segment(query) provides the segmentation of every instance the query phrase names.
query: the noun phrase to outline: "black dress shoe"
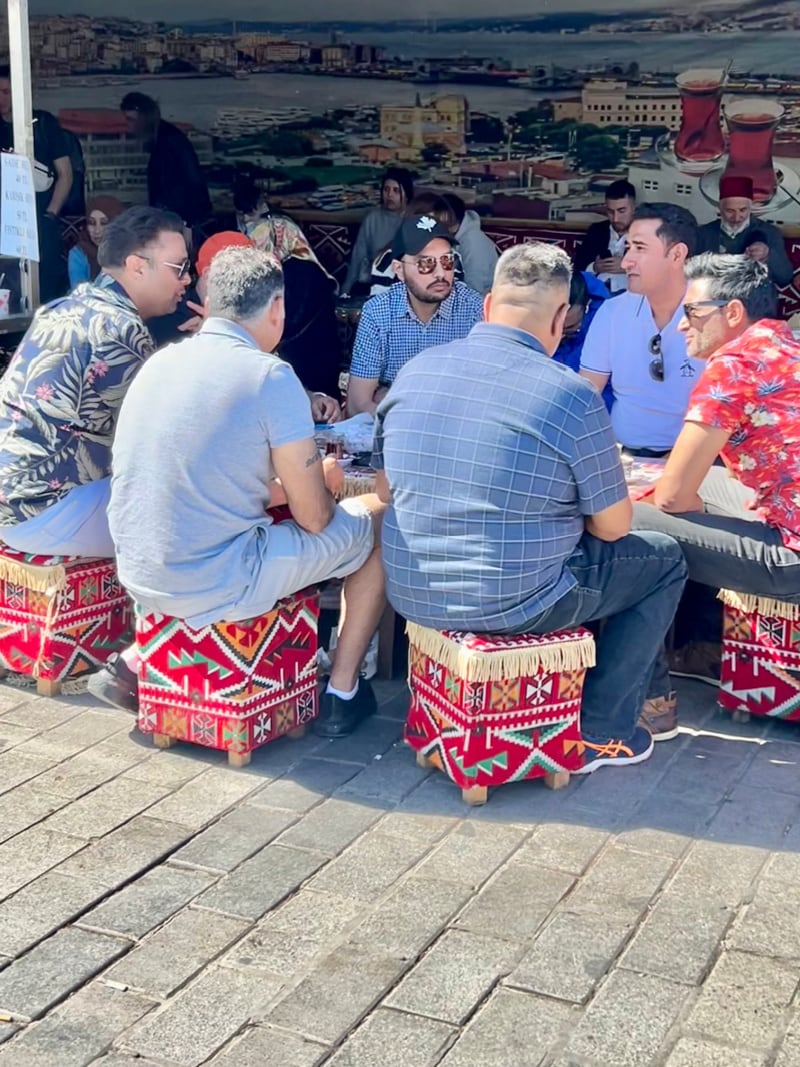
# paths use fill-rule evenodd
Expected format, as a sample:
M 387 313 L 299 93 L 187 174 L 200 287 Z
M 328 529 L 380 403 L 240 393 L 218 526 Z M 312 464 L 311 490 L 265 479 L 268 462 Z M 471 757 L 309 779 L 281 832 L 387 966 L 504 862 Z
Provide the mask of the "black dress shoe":
M 320 698 L 321 707 L 319 716 L 312 724 L 312 729 L 316 735 L 328 738 L 336 738 L 346 736 L 353 732 L 362 720 L 375 713 L 377 709 L 377 702 L 371 683 L 363 678 L 359 678 L 358 688 L 354 697 L 348 701 L 325 691 Z
M 119 654 L 114 654 L 99 671 L 91 675 L 88 682 L 88 691 L 97 698 L 114 707 L 136 714 L 139 708 L 138 687 L 138 679 Z

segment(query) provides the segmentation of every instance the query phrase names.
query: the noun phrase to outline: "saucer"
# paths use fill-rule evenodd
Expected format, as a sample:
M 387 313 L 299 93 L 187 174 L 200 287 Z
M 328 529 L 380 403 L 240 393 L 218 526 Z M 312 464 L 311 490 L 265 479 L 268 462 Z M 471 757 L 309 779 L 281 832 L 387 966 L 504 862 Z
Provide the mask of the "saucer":
M 655 146 L 657 154 L 662 162 L 684 174 L 695 177 L 701 176 L 720 164 L 720 160 L 724 158 L 724 153 L 712 160 L 706 161 L 694 161 L 684 160 L 677 156 L 674 150 L 675 136 L 672 132 L 661 135 L 657 140 Z
M 757 216 L 783 208 L 788 204 L 800 201 L 800 176 L 795 169 L 797 161 L 778 157 L 774 157 L 773 164 L 778 181 L 776 191 L 768 201 L 753 203 L 753 215 Z M 725 163 L 721 163 L 705 173 L 700 180 L 699 187 L 702 194 L 708 202 L 715 206 L 719 204 L 719 184 L 725 169 Z

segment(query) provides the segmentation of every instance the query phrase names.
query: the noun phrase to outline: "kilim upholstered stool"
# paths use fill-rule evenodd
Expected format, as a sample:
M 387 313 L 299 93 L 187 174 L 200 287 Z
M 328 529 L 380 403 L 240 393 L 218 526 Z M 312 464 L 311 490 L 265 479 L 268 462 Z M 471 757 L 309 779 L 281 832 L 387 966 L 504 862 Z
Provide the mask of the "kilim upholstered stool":
M 584 763 L 580 731 L 580 709 L 585 671 L 596 662 L 592 633 L 582 628 L 539 636 L 500 637 L 437 631 L 408 623 L 411 703 L 405 729 L 405 740 L 416 752 L 419 765 L 439 767 L 461 790 L 466 804 L 485 804 L 488 788 L 512 782 L 542 777 L 550 788 L 560 788 L 569 783 L 569 773 Z
M 746 722 L 752 714 L 800 722 L 800 606 L 768 598 L 745 595 L 722 589 L 720 597 L 724 605 L 721 677 L 718 701 L 721 707 L 731 711 L 734 721 Z
M 63 683 L 94 671 L 104 664 L 111 654 L 129 645 L 133 637 L 133 607 L 126 594 L 120 587 L 113 560 L 23 554 L 0 543 L 0 672 L 21 674 L 36 679 L 38 693 L 48 696 L 58 695 Z
M 279 602 L 272 611 L 252 620 L 211 624 L 195 629 L 180 619 L 137 611 L 136 632 L 139 655 L 139 731 L 154 735 L 154 744 L 165 749 L 180 740 L 228 752 L 229 764 L 240 767 L 250 762 L 252 751 L 284 735 L 298 739 L 318 713 L 317 676 L 317 630 L 320 603 L 317 592 L 304 591 Z

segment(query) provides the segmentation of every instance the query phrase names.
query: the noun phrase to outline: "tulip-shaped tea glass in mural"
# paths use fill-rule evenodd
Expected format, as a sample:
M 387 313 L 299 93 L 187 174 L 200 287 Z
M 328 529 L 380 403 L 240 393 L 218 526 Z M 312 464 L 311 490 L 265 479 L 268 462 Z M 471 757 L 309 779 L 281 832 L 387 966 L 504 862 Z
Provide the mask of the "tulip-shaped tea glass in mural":
M 679 74 L 676 81 L 681 97 L 682 117 L 680 130 L 675 141 L 674 151 L 679 160 L 697 163 L 711 162 L 719 158 L 724 150 L 724 139 L 721 125 L 720 100 L 725 74 L 723 69 L 692 69 Z
M 725 113 L 729 133 L 728 160 L 723 177 L 734 176 L 746 176 L 752 178 L 754 191 L 754 202 L 763 204 L 770 200 L 776 191 L 778 181 L 773 162 L 773 145 L 775 130 L 784 113 L 784 108 L 776 102 L 755 97 L 747 97 L 733 100 L 726 104 Z

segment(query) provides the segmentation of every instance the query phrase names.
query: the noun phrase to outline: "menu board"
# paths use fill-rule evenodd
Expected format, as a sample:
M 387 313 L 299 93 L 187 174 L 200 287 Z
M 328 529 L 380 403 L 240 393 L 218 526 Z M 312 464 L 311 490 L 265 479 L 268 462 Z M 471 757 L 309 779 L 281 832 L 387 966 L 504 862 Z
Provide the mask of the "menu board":
M 27 157 L 3 151 L 0 155 L 0 255 L 39 262 L 36 202 L 31 164 Z

